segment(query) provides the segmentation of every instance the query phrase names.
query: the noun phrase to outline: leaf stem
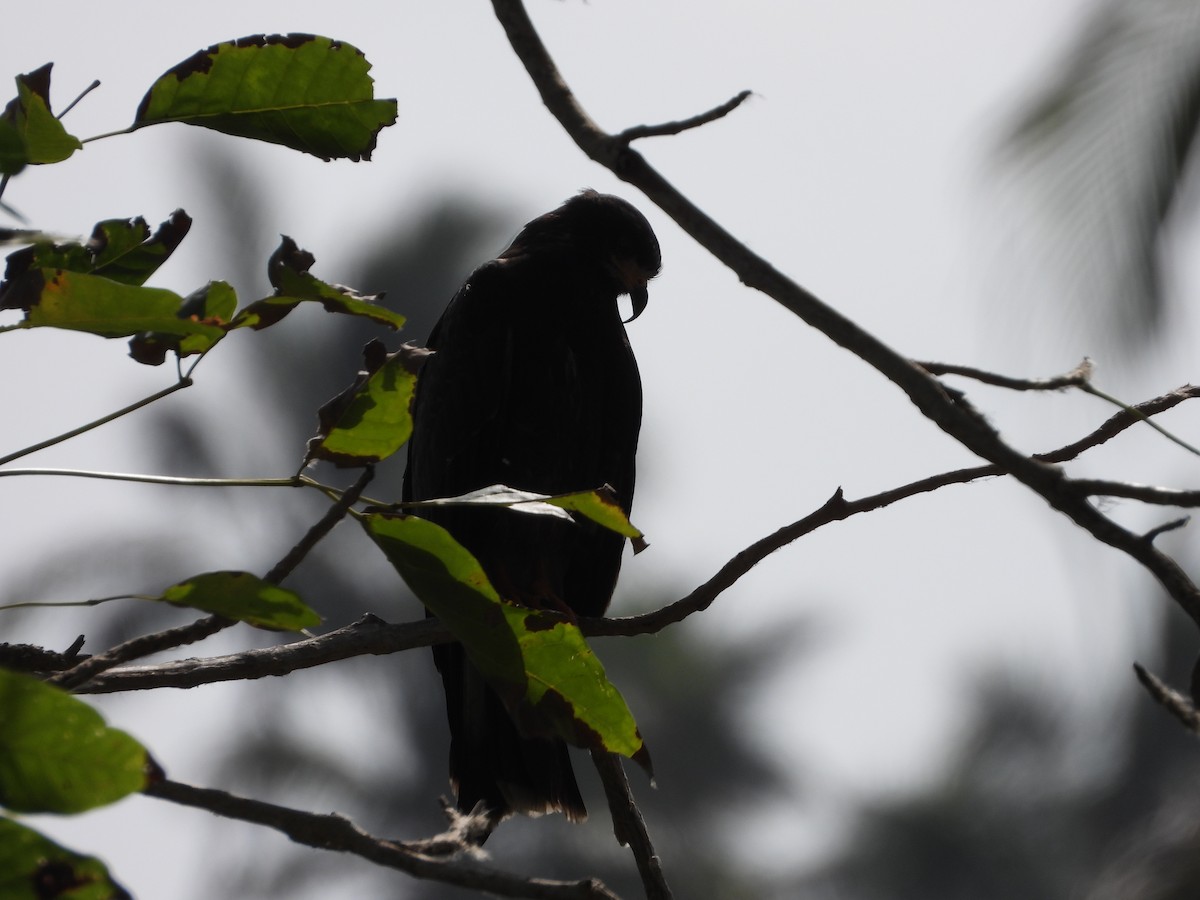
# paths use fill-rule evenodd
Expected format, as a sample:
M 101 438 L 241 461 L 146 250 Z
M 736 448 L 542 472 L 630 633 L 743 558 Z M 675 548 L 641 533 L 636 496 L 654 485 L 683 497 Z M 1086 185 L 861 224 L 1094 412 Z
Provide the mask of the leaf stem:
M 174 384 L 130 405 L 79 427 L 0 458 L 0 466 L 33 453 L 64 442 L 142 408 L 192 384 L 190 374 L 184 376 Z
M 140 126 L 132 125 L 123 129 L 113 131 L 104 133 L 86 138 L 80 139 L 82 144 L 86 144 L 95 141 L 107 138 L 131 133 L 136 130 Z
M 100 79 L 96 79 L 88 86 L 58 114 L 57 118 L 60 120 L 68 113 L 85 97 L 94 90 L 101 86 Z
M 309 486 L 325 490 L 325 486 L 305 477 L 225 478 L 209 478 L 185 476 L 174 476 L 58 468 L 25 468 L 0 471 L 0 477 L 11 476 L 50 476 L 73 477 L 152 484 L 215 487 L 280 487 Z
M 78 601 L 24 601 L 0 605 L 0 610 L 8 610 L 26 608 L 73 607 L 90 607 L 114 600 L 125 599 L 143 599 L 134 595 L 123 594 Z

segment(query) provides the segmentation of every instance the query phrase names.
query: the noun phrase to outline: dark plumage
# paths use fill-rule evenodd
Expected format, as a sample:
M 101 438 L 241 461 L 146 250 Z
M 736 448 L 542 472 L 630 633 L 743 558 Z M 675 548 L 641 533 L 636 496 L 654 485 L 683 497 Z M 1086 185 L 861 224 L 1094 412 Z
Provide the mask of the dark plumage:
M 618 309 L 617 297 L 630 294 L 635 318 L 647 304 L 646 282 L 660 271 L 660 250 L 647 220 L 625 200 L 588 190 L 528 224 L 500 256 L 478 268 L 453 298 L 427 341 L 434 352 L 419 374 L 404 490 L 405 500 L 455 496 L 496 483 L 549 494 L 611 485 L 628 513 L 635 483 L 635 458 L 641 415 L 641 382 Z M 495 821 L 513 811 L 530 814 L 561 811 L 574 821 L 587 816 L 563 742 L 519 736 L 502 704 L 455 644 L 435 648 L 435 659 L 445 687 L 451 736 L 450 771 L 460 811 L 470 811 L 481 801 Z M 617 579 L 625 540 L 586 521 L 573 524 L 552 518 L 500 510 L 445 508 L 422 513 L 443 526 L 475 555 L 503 597 L 518 603 L 596 617 L 606 610 Z

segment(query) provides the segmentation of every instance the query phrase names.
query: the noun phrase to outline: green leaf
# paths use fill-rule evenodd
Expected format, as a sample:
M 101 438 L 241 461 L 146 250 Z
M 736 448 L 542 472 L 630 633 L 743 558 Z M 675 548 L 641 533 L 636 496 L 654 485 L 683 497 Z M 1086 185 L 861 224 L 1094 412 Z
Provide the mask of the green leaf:
M 590 520 L 633 541 L 635 552 L 639 552 L 647 546 L 643 533 L 631 523 L 626 513 L 622 508 L 612 487 L 607 484 L 598 489 L 545 498 L 545 502 L 553 506 L 576 512 Z
M 322 619 L 293 592 L 264 581 L 251 573 L 235 571 L 222 571 L 199 575 L 168 588 L 158 599 L 176 605 L 200 610 L 240 621 L 266 630 L 285 631 L 299 631 L 319 624 Z
M 108 804 L 143 788 L 158 770 L 144 748 L 126 733 L 107 727 L 97 711 L 64 691 L 23 674 L 0 670 L 0 805 L 19 812 L 73 813 Z
M 24 273 L 4 296 L 5 305 L 27 309 L 26 318 L 20 323 L 22 327 L 55 327 L 86 332 L 106 337 L 124 337 L 146 332 L 159 332 L 183 338 L 194 338 L 193 345 L 210 346 L 224 336 L 225 329 L 216 325 L 179 317 L 178 313 L 184 302 L 183 298 L 169 290 L 122 284 L 99 276 L 52 269 L 39 269 Z
M 25 141 L 15 123 L 6 118 L 0 117 L 0 175 L 16 175 L 28 164 L 28 152 Z
M 86 248 L 93 258 L 94 268 L 92 272 L 125 284 L 142 285 L 168 259 L 190 230 L 192 220 L 182 209 L 178 209 L 151 234 L 143 217 L 127 220 L 116 219 L 100 222 L 95 227 Z
M 476 559 L 440 526 L 416 516 L 372 514 L 361 517 L 361 521 L 368 533 L 419 598 L 462 642 L 473 662 L 507 703 L 517 703 L 526 690 L 526 678 L 519 645 L 506 622 L 499 596 Z
M 375 100 L 369 63 L 359 49 L 343 42 L 307 34 L 283 35 L 255 35 L 217 44 L 174 66 L 158 79 L 140 103 L 133 128 L 164 122 L 182 122 L 214 129 L 228 134 L 281 144 L 326 159 L 369 160 L 380 129 L 396 122 L 396 100 Z
M 273 252 L 268 264 L 268 276 L 276 295 L 251 304 L 239 313 L 233 327 L 247 327 L 257 330 L 273 325 L 284 317 L 301 302 L 312 301 L 320 303 L 326 311 L 363 317 L 397 330 L 404 324 L 405 317 L 375 303 L 384 295 L 363 295 L 343 286 L 328 284 L 310 274 L 309 270 L 316 260 L 312 254 L 299 248 L 291 238 L 285 235 L 279 247 Z
M 0 817 L 0 897 L 8 900 L 129 900 L 129 893 L 114 881 L 103 863 L 96 858 L 79 854 L 63 847 L 34 830 L 5 817 Z
M 537 734 L 549 723 L 557 735 L 575 746 L 617 753 L 637 760 L 649 769 L 649 757 L 633 717 L 618 690 L 607 678 L 602 665 L 590 648 L 577 625 L 542 612 L 502 603 L 504 614 L 519 643 L 527 677 L 526 700 L 515 708 L 517 722 L 526 733 Z
M 182 300 L 176 313 L 176 318 L 218 328 L 220 337 L 227 333 L 237 305 L 237 298 L 234 289 L 226 282 L 214 281 L 192 293 Z M 220 339 L 208 333 L 192 333 L 185 335 L 160 332 L 147 332 L 133 337 L 130 342 L 130 356 L 140 363 L 151 365 L 161 365 L 170 350 L 182 357 L 207 352 Z
M 477 560 L 445 530 L 435 523 L 413 516 L 376 513 L 359 516 L 365 529 L 428 609 L 452 631 L 471 660 L 501 697 L 521 730 L 528 736 L 556 735 L 577 746 L 624 754 L 650 770 L 649 756 L 634 720 L 619 691 L 608 681 L 601 663 L 588 646 L 578 626 L 555 614 L 523 607 L 501 599 Z
M 39 269 L 60 269 L 85 274 L 96 274 L 124 284 L 141 285 L 162 265 L 187 234 L 192 221 L 183 210 L 177 210 L 152 234 L 144 218 L 106 220 L 96 224 L 87 244 L 76 241 L 56 242 L 36 238 L 31 245 L 8 255 L 4 282 L 0 284 L 0 308 L 29 308 L 27 303 L 12 301 L 7 297 L 12 287 L 25 273 Z
M 68 133 L 51 111 L 49 97 L 52 63 L 48 63 L 33 72 L 16 76 L 18 96 L 8 104 L 3 114 L 4 119 L 12 124 L 24 144 L 26 162 L 33 164 L 43 164 L 59 162 L 69 157 L 83 146 L 78 138 Z
M 379 340 L 372 340 L 363 348 L 364 366 L 351 386 L 323 406 L 318 412 L 319 426 L 317 435 L 309 441 L 307 460 L 320 459 L 345 467 L 361 466 L 380 461 L 396 452 L 406 443 L 412 432 L 411 407 L 419 368 L 425 357 L 424 351 L 406 346 L 389 355 Z

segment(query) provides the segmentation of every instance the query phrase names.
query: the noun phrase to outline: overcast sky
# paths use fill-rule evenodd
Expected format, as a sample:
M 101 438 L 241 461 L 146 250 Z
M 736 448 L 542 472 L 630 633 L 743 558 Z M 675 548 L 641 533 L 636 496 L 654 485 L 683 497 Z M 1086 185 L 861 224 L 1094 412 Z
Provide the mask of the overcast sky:
M 651 286 L 649 311 L 629 329 L 645 382 L 646 408 L 635 520 L 653 546 L 627 566 L 620 597 L 661 585 L 696 585 L 745 544 L 815 509 L 840 485 L 854 498 L 973 461 L 880 376 L 770 301 L 744 288 L 638 193 L 583 157 L 546 112 L 485 3 L 297 3 L 193 4 L 183 18 L 150 1 L 112 4 L 101 14 L 63 11 L 48 28 L 45 9 L 26 3 L 6 12 L 3 60 L 10 76 L 54 60 L 54 101 L 59 108 L 95 77 L 104 85 L 69 115 L 68 126 L 81 137 L 123 127 L 157 74 L 211 42 L 259 32 L 311 31 L 351 42 L 373 62 L 378 96 L 399 98 L 399 122 L 381 135 L 373 163 L 327 163 L 273 146 L 242 144 L 241 164 L 266 184 L 271 202 L 263 237 L 266 252 L 284 231 L 317 256 L 316 274 L 336 282 L 385 222 L 450 188 L 511 215 L 511 231 L 585 186 L 622 194 L 646 212 L 663 245 L 664 272 Z M 638 148 L 699 206 L 789 275 L 908 356 L 970 363 L 1014 374 L 1045 375 L 1067 370 L 1092 350 L 1079 335 L 1046 331 L 1006 297 L 1005 269 L 1023 264 L 1003 254 L 1012 222 L 988 158 L 1007 120 L 1051 68 L 1089 4 L 1075 0 L 729 3 L 670 0 L 530 1 L 531 14 L 584 107 L 609 130 L 686 117 L 751 88 L 752 99 L 726 119 L 681 136 L 644 141 Z M 825 626 L 825 642 L 778 681 L 751 721 L 773 752 L 821 774 L 816 803 L 784 820 L 781 841 L 819 846 L 823 816 L 872 791 L 903 789 L 935 776 L 961 724 L 973 673 L 998 664 L 1061 684 L 1072 703 L 1102 705 L 1133 694 L 1128 668 L 1157 599 L 1151 580 L 1015 485 L 994 481 L 946 491 L 823 530 L 762 564 L 689 628 L 749 641 L 787 621 L 811 617 Z M 156 223 L 181 205 L 197 220 L 193 232 L 153 283 L 186 293 L 221 272 L 215 203 L 188 172 L 207 147 L 234 140 L 180 125 L 93 143 L 66 164 L 29 171 L 12 182 L 4 199 L 48 231 L 87 234 L 98 219 L 139 214 Z M 4 335 L 5 450 L 72 427 L 168 383 L 171 373 L 135 366 L 118 346 L 87 336 L 21 333 Z M 194 814 L 138 799 L 47 830 L 104 857 L 140 897 L 178 897 L 197 872 L 187 846 L 143 817 L 182 828 Z M 1012 397 L 970 385 L 972 398 L 1019 448 L 1045 450 L 1084 434 L 1110 414 L 1097 400 L 1080 396 Z M 173 772 L 185 767 L 189 736 L 177 719 L 220 704 L 221 688 L 174 696 L 105 702 L 112 721 L 143 739 Z M 30 459 L 29 464 L 128 469 L 126 444 L 101 438 Z M 1164 353 L 1158 371 L 1104 370 L 1114 391 L 1158 393 L 1190 380 L 1180 354 Z M 1107 455 L 1099 469 L 1146 481 L 1162 448 L 1131 437 L 1127 455 Z M 0 484 L 6 510 L 45 504 L 49 486 Z M 51 645 L 64 647 L 83 627 L 74 612 L 60 618 Z M 125 841 L 134 828 L 153 842 L 156 865 Z M 202 383 L 193 402 L 223 402 Z M 50 538 L 22 527 L 29 547 Z M 846 711 L 866 702 L 870 718 Z

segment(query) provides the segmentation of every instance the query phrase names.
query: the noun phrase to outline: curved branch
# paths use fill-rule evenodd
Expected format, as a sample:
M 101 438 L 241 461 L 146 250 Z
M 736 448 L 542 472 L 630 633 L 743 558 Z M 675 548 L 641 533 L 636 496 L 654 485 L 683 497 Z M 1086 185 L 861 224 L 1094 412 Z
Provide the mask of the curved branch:
M 450 632 L 435 619 L 425 619 L 405 624 L 390 624 L 369 613 L 356 622 L 324 635 L 283 645 L 204 659 L 191 659 L 149 666 L 133 666 L 112 670 L 94 678 L 78 689 L 77 693 L 107 693 L 164 688 L 186 689 L 212 683 L 282 676 L 294 671 L 363 655 L 384 655 L 452 640 Z
M 616 140 L 627 144 L 637 139 L 658 136 L 670 136 L 679 134 L 684 131 L 702 126 L 724 117 L 737 108 L 753 94 L 750 90 L 743 90 L 726 102 L 706 112 L 684 119 L 656 125 L 644 125 L 627 128 L 616 136 Z
M 190 688 L 209 683 L 284 675 L 297 669 L 308 668 L 362 655 L 384 655 L 452 640 L 450 632 L 433 618 L 405 624 L 389 624 L 369 613 L 357 622 L 321 636 L 284 645 L 206 659 L 192 659 L 149 666 L 121 668 L 96 677 L 79 689 L 79 693 L 103 693 L 164 688 Z M 818 527 L 948 486 L 1006 474 L 1000 466 L 984 465 L 945 472 L 854 501 L 845 500 L 840 490 L 816 511 L 748 546 L 725 564 L 713 577 L 683 598 L 663 608 L 642 615 L 614 618 L 584 618 L 578 622 L 585 636 L 631 636 L 654 633 L 709 607 L 716 598 L 770 554 Z M 1037 458 L 1063 462 L 1107 441 L 1151 415 L 1161 412 L 1200 395 L 1200 387 L 1187 386 L 1113 415 L 1089 435 Z M 1141 537 L 1149 544 L 1157 535 L 1158 529 Z
M 1151 504 L 1184 507 L 1200 506 L 1200 490 L 1183 490 L 1167 488 L 1157 486 L 1097 479 L 1078 479 L 1075 483 L 1080 490 L 1090 495 L 1132 499 Z
M 735 238 L 676 189 L 636 151 L 616 136 L 605 133 L 590 119 L 567 86 L 533 26 L 520 0 L 492 0 L 494 12 L 548 109 L 585 154 L 643 192 L 706 250 L 736 273 L 743 283 L 765 294 L 871 366 L 899 387 L 927 418 L 974 453 L 1002 468 L 1099 540 L 1127 553 L 1150 571 L 1170 594 L 1200 626 L 1200 590 L 1173 559 L 1103 515 L 1090 504 L 1086 495 L 1076 490 L 1060 469 L 1027 456 L 1005 443 L 984 417 L 962 398 L 951 395 L 935 378 L 790 279 Z
M 1134 663 L 1135 673 L 1139 681 L 1155 701 L 1161 705 L 1176 718 L 1186 728 L 1196 734 L 1200 734 L 1200 713 L 1192 701 L 1170 687 L 1138 663 Z
M 236 620 L 217 615 L 210 615 L 184 626 L 137 637 L 86 659 L 78 664 L 47 679 L 51 683 L 66 689 L 78 689 L 105 671 L 123 663 L 168 649 L 196 642 L 236 624 Z M 366 467 L 354 485 L 344 493 L 306 533 L 302 539 L 264 576 L 264 581 L 278 585 L 303 559 L 312 548 L 344 517 L 373 477 L 373 467 Z
M 1085 385 L 1089 383 L 1093 368 L 1091 361 L 1086 358 L 1071 371 L 1058 376 L 1042 379 L 1013 378 L 974 367 L 936 362 L 914 361 L 916 365 L 932 376 L 956 375 L 971 378 L 982 383 L 1018 391 L 1049 391 Z
M 406 843 L 386 840 L 372 836 L 344 817 L 336 814 L 316 814 L 238 796 L 222 791 L 164 780 L 150 784 L 142 793 L 167 801 L 208 811 L 224 817 L 265 826 L 281 832 L 297 843 L 314 848 L 350 853 L 380 865 L 402 871 L 418 878 L 437 881 L 498 896 L 552 900 L 618 900 L 597 878 L 571 882 L 524 877 L 488 867 L 469 857 L 440 858 L 421 853 Z

